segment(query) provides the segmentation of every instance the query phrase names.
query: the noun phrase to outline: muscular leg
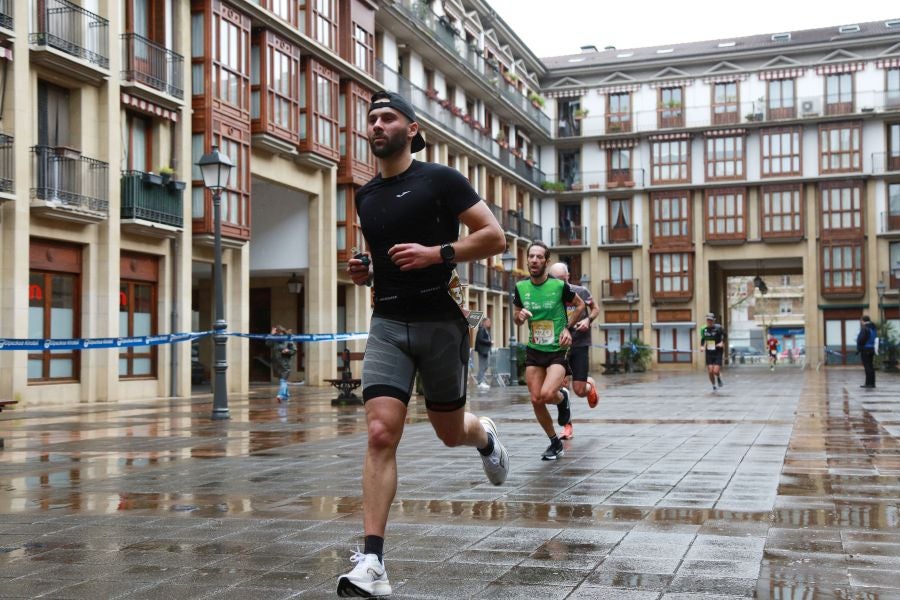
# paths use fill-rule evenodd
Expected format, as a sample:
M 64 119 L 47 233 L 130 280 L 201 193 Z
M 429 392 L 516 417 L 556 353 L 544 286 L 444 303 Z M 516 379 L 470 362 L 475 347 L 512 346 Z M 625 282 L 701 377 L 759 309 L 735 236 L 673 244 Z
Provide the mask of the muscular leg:
M 466 412 L 463 407 L 451 412 L 428 411 L 428 416 L 434 430 L 440 440 L 448 447 L 467 446 L 478 448 L 485 448 L 488 444 L 487 433 L 476 415 Z
M 589 387 L 587 381 L 572 381 L 572 388 L 575 394 L 580 397 L 584 397 L 587 396 Z
M 390 506 L 396 493 L 397 481 L 396 451 L 402 435 L 407 411 L 406 407 L 400 400 L 390 397 L 375 397 L 367 401 L 365 405 L 368 428 L 368 443 L 363 472 L 363 496 L 364 528 L 365 534 L 384 537 Z

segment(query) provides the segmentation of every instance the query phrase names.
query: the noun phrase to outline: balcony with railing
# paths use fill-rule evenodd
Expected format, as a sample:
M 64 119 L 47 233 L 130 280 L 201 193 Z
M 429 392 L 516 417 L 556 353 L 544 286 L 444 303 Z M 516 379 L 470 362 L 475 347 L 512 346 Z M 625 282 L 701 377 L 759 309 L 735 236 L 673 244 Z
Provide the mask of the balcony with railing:
M 0 200 L 4 199 L 4 195 L 9 195 L 10 200 L 15 191 L 15 166 L 13 145 L 14 137 L 0 132 Z
M 633 224 L 631 225 L 601 226 L 599 246 L 613 246 L 617 247 L 638 246 L 641 244 L 639 233 L 639 224 Z
M 417 0 L 408 0 L 391 5 L 429 32 L 434 39 L 449 53 L 459 58 L 477 80 L 486 82 L 497 88 L 501 95 L 514 107 L 529 117 L 547 135 L 551 135 L 551 119 L 531 102 L 522 92 L 503 78 L 497 65 L 487 62 L 478 48 L 469 44 L 452 26 L 445 16 L 434 13 L 428 3 Z
M 146 173 L 138 171 L 124 171 L 120 180 L 121 202 L 121 220 L 123 228 L 132 229 L 140 233 L 163 237 L 168 237 L 183 229 L 183 185 L 160 184 L 151 180 Z
M 14 4 L 14 0 L 0 0 L 0 28 L 12 31 L 14 28 L 14 14 L 13 10 Z
M 109 67 L 108 37 L 109 27 L 108 20 L 85 9 L 67 0 L 42 0 L 36 3 L 37 8 L 33 24 L 34 30 L 29 37 L 29 41 L 36 50 L 50 50 L 50 52 L 39 52 L 34 55 L 35 60 L 57 70 L 62 69 L 81 78 L 99 83 L 108 74 L 104 71 Z
M 422 115 L 437 123 L 460 140 L 494 158 L 501 164 L 536 186 L 540 186 L 544 179 L 544 174 L 535 166 L 529 166 L 525 159 L 500 146 L 498 142 L 491 138 L 490 133 L 463 114 L 443 106 L 440 99 L 420 88 L 398 73 L 389 68 L 382 61 L 376 61 L 377 78 L 384 84 L 386 89 L 397 89 L 399 93 L 409 100 L 418 115 Z
M 32 151 L 32 186 L 30 191 L 32 212 L 48 217 L 84 223 L 95 223 L 108 219 L 109 205 L 108 178 L 108 164 L 94 159 L 82 156 L 80 151 L 69 148 L 42 146 L 33 146 Z
M 487 266 L 481 263 L 470 263 L 471 271 L 471 276 L 470 285 L 481 287 L 483 288 L 487 286 Z
M 521 222 L 522 218 L 517 211 L 507 210 L 504 215 L 503 224 L 504 230 L 515 235 L 521 235 Z
M 138 83 L 178 99 L 183 99 L 183 68 L 184 58 L 180 55 L 157 43 L 135 33 L 126 33 L 121 36 L 122 41 L 123 65 L 122 77 L 126 81 Z
M 878 175 L 883 174 L 900 172 L 900 153 L 894 152 L 891 153 L 881 152 L 872 154 L 872 174 Z
M 551 228 L 551 247 L 580 247 L 587 246 L 588 242 L 588 228 L 585 226 L 571 226 L 569 227 L 555 227 Z
M 494 268 L 488 268 L 488 286 L 491 290 L 500 291 L 506 289 L 504 277 L 505 273 L 501 270 Z
M 626 192 L 632 188 L 645 188 L 645 169 L 613 169 L 601 171 L 589 171 L 574 173 L 558 181 L 551 180 L 552 174 L 540 185 L 544 190 L 550 192 L 577 192 L 601 190 L 610 191 L 620 190 Z
M 605 279 L 601 281 L 601 300 L 605 302 L 627 302 L 627 293 L 631 291 L 634 295 L 633 302 L 639 300 L 639 293 L 640 287 L 638 279 Z
M 644 110 L 636 110 L 629 113 L 616 113 L 608 114 L 601 111 L 592 112 L 581 120 L 581 131 L 584 136 L 600 136 L 604 135 L 628 137 L 638 133 L 647 133 L 661 129 L 682 128 L 693 129 L 713 127 L 723 128 L 762 125 L 782 125 L 794 122 L 801 123 L 814 119 L 835 120 L 865 115 L 900 112 L 900 92 L 863 90 L 854 93 L 852 104 L 840 103 L 840 110 L 828 108 L 827 98 L 823 95 L 791 98 L 776 106 L 770 106 L 764 98 L 737 102 L 737 115 L 727 123 L 716 114 L 709 103 L 687 104 L 680 108 L 662 106 Z M 563 127 L 562 122 L 557 121 L 557 127 Z
M 542 239 L 542 226 L 523 218 L 520 236 L 530 241 L 533 241 Z

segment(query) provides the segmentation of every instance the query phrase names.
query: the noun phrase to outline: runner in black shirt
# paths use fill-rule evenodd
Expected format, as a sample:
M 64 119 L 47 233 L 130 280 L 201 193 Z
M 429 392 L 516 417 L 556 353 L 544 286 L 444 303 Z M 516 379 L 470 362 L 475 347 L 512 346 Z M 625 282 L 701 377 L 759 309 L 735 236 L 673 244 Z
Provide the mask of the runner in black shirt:
M 705 352 L 706 361 L 708 376 L 714 391 L 723 385 L 720 373 L 721 366 L 723 362 L 725 333 L 721 325 L 715 323 L 715 315 L 709 312 L 706 316 L 706 326 L 701 329 L 701 345 Z
M 412 160 L 411 154 L 425 147 L 412 106 L 396 93 L 380 92 L 373 95 L 369 111 L 367 133 L 372 152 L 380 159 L 381 173 L 360 189 L 356 195 L 357 211 L 371 257 L 361 256 L 347 261 L 350 278 L 359 285 L 374 281 L 375 304 L 363 366 L 362 384 L 368 428 L 368 444 L 362 476 L 365 548 L 351 557 L 356 567 L 338 579 L 339 596 L 386 596 L 392 593 L 383 562 L 383 546 L 389 511 L 397 486 L 396 452 L 401 438 L 416 372 L 422 382 L 429 419 L 439 439 L 447 446 L 469 445 L 478 449 L 489 481 L 499 486 L 506 478 L 509 466 L 507 452 L 499 440 L 492 420 L 465 412 L 469 336 L 467 323 L 457 302 L 450 295 L 449 283 L 455 262 L 478 260 L 504 251 L 505 235 L 491 212 L 461 174 L 447 167 Z M 466 225 L 470 235 L 458 240 L 460 222 Z

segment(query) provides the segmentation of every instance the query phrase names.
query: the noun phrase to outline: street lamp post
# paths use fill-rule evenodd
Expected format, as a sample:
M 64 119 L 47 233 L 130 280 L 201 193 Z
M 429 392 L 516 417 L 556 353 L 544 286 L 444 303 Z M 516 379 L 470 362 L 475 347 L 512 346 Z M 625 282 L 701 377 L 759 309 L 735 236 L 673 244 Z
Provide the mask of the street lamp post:
M 197 164 L 201 171 L 205 188 L 211 190 L 214 210 L 214 289 L 215 302 L 214 343 L 214 379 L 212 420 L 230 419 L 228 403 L 226 380 L 227 361 L 226 350 L 227 337 L 225 333 L 227 326 L 224 316 L 224 299 L 221 232 L 221 193 L 227 186 L 234 164 L 226 155 L 220 153 L 217 146 L 213 145 L 210 152 L 202 156 Z
M 517 344 L 515 331 L 514 302 L 514 298 L 515 282 L 512 273 L 517 258 L 508 249 L 501 257 L 503 268 L 507 274 L 509 281 L 509 301 L 510 323 L 509 345 L 510 347 L 510 385 L 518 385 Z
M 625 298 L 629 307 L 628 338 L 627 342 L 629 346 L 628 359 L 628 363 L 626 366 L 626 372 L 631 372 L 633 363 L 633 355 L 634 351 L 632 327 L 633 317 L 632 307 L 635 301 L 635 295 L 633 290 L 629 290 L 626 294 Z
M 883 301 L 886 290 L 886 285 L 883 281 L 879 281 L 876 285 L 876 289 L 878 297 L 879 319 L 879 324 L 882 328 L 884 325 L 884 308 Z

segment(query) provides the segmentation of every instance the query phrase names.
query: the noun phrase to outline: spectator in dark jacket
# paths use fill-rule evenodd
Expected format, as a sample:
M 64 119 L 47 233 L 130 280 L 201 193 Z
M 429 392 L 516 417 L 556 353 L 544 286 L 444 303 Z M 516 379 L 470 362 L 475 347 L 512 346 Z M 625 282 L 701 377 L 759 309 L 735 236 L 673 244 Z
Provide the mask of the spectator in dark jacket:
M 875 388 L 875 370 L 874 366 L 875 346 L 877 335 L 876 327 L 867 314 L 861 317 L 861 327 L 857 339 L 857 352 L 861 355 L 861 360 L 865 370 L 865 384 L 859 387 L 868 388 Z
M 271 350 L 271 354 L 272 370 L 279 379 L 279 388 L 277 399 L 281 402 L 287 402 L 290 397 L 288 386 L 288 381 L 291 370 L 292 357 L 297 353 L 296 345 L 291 341 L 267 340 L 267 344 Z M 271 335 L 282 335 L 291 334 L 290 330 L 286 329 L 281 325 L 277 325 L 271 329 Z
M 490 330 L 491 328 L 491 322 L 490 318 L 485 317 L 478 329 L 475 341 L 475 351 L 478 356 L 478 371 L 477 380 L 479 389 L 489 389 L 490 386 L 485 379 L 486 372 L 492 347 L 492 342 Z

